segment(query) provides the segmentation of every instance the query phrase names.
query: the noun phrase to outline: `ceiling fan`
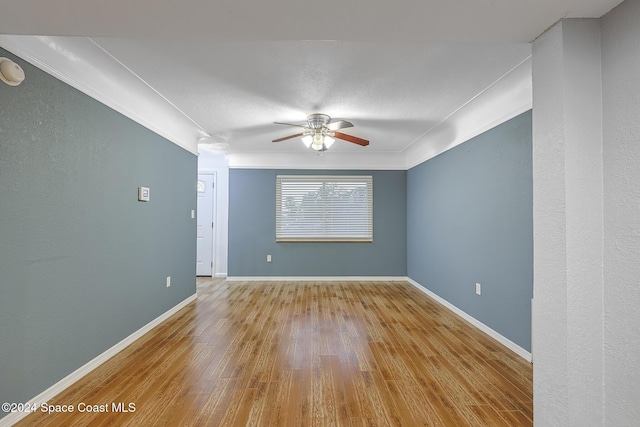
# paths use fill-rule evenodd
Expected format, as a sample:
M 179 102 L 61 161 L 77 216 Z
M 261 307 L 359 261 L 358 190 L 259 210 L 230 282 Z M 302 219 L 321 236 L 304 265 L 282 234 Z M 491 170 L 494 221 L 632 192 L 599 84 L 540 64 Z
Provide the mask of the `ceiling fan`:
M 331 117 L 325 114 L 316 113 L 308 115 L 306 125 L 295 124 L 291 123 L 273 122 L 276 124 L 280 124 L 304 128 L 303 132 L 273 140 L 274 143 L 293 138 L 300 137 L 306 146 L 317 151 L 325 151 L 332 145 L 336 138 L 350 142 L 362 146 L 368 146 L 370 141 L 337 131 L 341 129 L 353 127 L 353 123 L 343 120 L 332 122 Z

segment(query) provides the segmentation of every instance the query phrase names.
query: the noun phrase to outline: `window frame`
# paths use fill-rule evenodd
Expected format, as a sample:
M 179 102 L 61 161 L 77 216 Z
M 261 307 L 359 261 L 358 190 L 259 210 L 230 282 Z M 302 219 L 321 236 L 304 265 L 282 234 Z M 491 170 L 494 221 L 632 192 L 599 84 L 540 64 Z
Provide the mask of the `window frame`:
M 276 222 L 275 226 L 276 242 L 373 242 L 373 175 L 276 175 Z M 309 207 L 307 212 L 289 213 L 283 204 L 283 197 L 296 204 L 293 209 L 299 209 L 306 198 L 313 206 Z M 299 227 L 291 226 L 287 229 L 286 217 L 291 215 L 293 221 L 300 221 Z M 332 198 L 322 199 L 322 194 L 326 194 L 333 191 Z

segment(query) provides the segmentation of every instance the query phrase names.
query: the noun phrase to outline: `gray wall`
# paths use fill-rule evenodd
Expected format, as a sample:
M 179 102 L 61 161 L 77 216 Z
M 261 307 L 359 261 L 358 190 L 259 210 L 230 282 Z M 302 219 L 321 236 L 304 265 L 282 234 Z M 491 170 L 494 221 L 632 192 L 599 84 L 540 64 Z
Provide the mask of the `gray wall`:
M 347 171 L 230 169 L 229 181 L 229 276 L 406 276 L 406 171 Z M 370 243 L 307 243 L 275 242 L 275 200 L 276 178 L 277 174 L 332 174 L 337 175 L 360 174 L 373 176 L 374 202 L 374 241 Z M 266 254 L 272 254 L 272 263 L 266 263 Z
M 533 275 L 532 210 L 532 123 L 529 111 L 409 170 L 407 176 L 407 269 L 409 277 L 525 349 L 531 351 L 531 306 Z M 482 296 L 475 295 L 475 282 L 482 284 Z
M 25 402 L 188 297 L 195 293 L 195 222 L 189 215 L 196 205 L 195 185 L 197 172 L 196 157 L 0 48 L 0 56 L 8 56 L 23 66 L 27 77 L 22 85 L 13 88 L 0 82 L 0 297 L 0 402 Z M 147 203 L 137 201 L 137 186 L 150 186 L 152 200 Z M 165 276 L 172 276 L 171 288 L 165 286 Z

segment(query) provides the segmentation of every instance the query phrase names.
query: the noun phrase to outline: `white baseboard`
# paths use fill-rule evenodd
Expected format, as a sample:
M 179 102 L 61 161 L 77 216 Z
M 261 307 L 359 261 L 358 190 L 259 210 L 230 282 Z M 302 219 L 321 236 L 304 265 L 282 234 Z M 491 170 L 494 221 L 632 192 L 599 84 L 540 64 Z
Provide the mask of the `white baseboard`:
M 227 277 L 227 273 L 217 273 L 213 276 L 217 278 L 222 278 Z
M 422 286 L 417 282 L 409 278 L 406 278 L 407 282 L 457 315 L 473 325 L 480 330 L 508 348 L 529 362 L 532 362 L 532 354 L 486 325 L 468 314 L 449 302 Z
M 324 281 L 328 282 L 337 281 L 368 281 L 377 282 L 400 281 L 407 281 L 407 276 L 276 276 L 228 276 L 226 281 Z
M 194 294 L 161 315 L 93 359 L 30 400 L 27 404 L 30 406 L 37 406 L 50 400 L 83 377 L 131 344 L 197 298 L 197 294 Z M 7 427 L 16 423 L 29 414 L 28 412 L 20 413 L 17 412 L 9 414 L 0 420 L 0 427 Z

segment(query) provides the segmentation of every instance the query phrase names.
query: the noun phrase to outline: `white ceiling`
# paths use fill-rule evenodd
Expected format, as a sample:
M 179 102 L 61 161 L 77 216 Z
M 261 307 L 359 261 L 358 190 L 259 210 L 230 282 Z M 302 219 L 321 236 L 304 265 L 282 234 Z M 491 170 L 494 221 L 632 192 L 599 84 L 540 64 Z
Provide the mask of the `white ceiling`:
M 318 1 L 296 0 L 21 0 L 3 3 L 0 24 L 1 32 L 5 34 L 22 34 L 195 39 L 220 40 L 343 40 L 410 41 L 514 42 L 530 42 L 561 17 L 600 17 L 618 4 L 620 0 L 400 0 L 328 0 Z
M 460 1 L 440 0 L 394 2 L 378 0 L 328 0 L 321 2 L 282 0 L 151 1 L 23 0 L 4 5 L 0 18 L 0 45 L 192 151 L 197 151 L 198 138 L 211 135 L 210 141 L 227 144 L 232 165 L 247 166 L 317 163 L 317 167 L 353 165 L 355 159 L 365 159 L 360 166 L 402 168 L 432 156 L 501 121 L 530 108 L 530 42 L 561 17 L 600 17 L 621 0 L 464 0 Z M 343 131 L 372 141 L 368 148 L 338 141 L 321 161 L 296 138 L 273 145 L 270 140 L 297 132 L 296 128 L 274 125 L 274 121 L 299 122 L 315 111 L 354 122 L 355 127 Z M 18 37 L 19 33 L 47 37 Z

